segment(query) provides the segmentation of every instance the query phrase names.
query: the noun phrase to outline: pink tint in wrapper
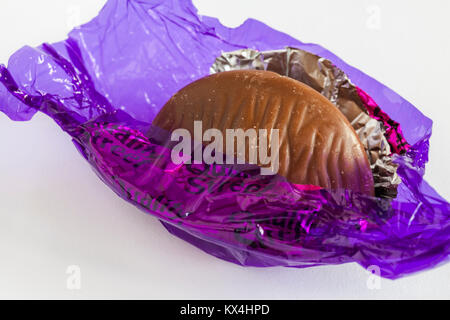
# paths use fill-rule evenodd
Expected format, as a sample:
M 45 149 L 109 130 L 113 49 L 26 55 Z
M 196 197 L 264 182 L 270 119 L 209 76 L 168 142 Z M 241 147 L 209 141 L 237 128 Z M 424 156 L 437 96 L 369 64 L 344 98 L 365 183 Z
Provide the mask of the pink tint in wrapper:
M 24 47 L 11 57 L 8 67 L 0 66 L 0 109 L 13 120 L 29 120 L 37 110 L 51 116 L 72 138 L 75 145 L 100 178 L 122 198 L 161 220 L 170 232 L 215 256 L 245 266 L 280 266 L 299 267 L 356 262 L 365 267 L 378 265 L 382 276 L 393 279 L 447 262 L 450 251 L 450 205 L 423 180 L 432 122 L 413 106 L 388 88 L 344 62 L 330 52 L 317 45 L 305 44 L 254 20 L 248 20 L 239 28 L 231 29 L 222 26 L 216 18 L 198 16 L 190 1 L 134 0 L 110 0 L 95 19 L 71 32 L 67 40 L 50 45 L 45 44 L 37 48 Z M 190 164 L 174 165 L 170 159 L 171 144 L 169 133 L 150 125 L 152 120 L 169 98 L 187 84 L 209 74 L 209 68 L 222 53 L 249 48 L 261 51 L 282 49 L 286 47 L 298 48 L 330 60 L 347 75 L 357 87 L 359 95 L 371 117 L 385 124 L 385 135 L 391 146 L 400 179 L 395 199 L 374 198 L 344 190 L 328 190 L 311 186 L 292 185 L 281 176 L 261 176 L 257 167 L 249 165 L 220 165 Z
M 401 154 L 408 151 L 412 147 L 408 144 L 403 136 L 399 123 L 396 122 L 389 118 L 389 116 L 384 112 L 381 109 L 371 97 L 365 92 L 361 88 L 356 87 L 358 94 L 365 106 L 368 111 L 370 116 L 375 119 L 383 122 L 386 129 L 386 133 L 387 139 L 390 145 L 393 149 L 393 153 Z

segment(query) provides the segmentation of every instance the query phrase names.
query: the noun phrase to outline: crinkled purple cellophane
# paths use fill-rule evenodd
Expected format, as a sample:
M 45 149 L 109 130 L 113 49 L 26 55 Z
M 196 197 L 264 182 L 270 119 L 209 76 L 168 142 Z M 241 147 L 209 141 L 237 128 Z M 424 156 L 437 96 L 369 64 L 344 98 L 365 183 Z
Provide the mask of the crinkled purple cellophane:
M 48 114 L 73 138 L 74 143 L 102 180 L 123 198 L 160 219 L 171 233 L 218 257 L 241 265 L 306 267 L 317 265 L 356 262 L 365 267 L 378 266 L 383 277 L 394 278 L 435 266 L 448 260 L 450 251 L 450 205 L 423 180 L 424 168 L 428 158 L 428 143 L 431 133 L 432 121 L 392 90 L 347 64 L 330 52 L 317 45 L 303 43 L 252 19 L 235 29 L 226 28 L 215 18 L 199 16 L 189 0 L 109 0 L 98 16 L 88 23 L 72 31 L 67 40 L 50 45 L 45 44 L 37 48 L 24 47 L 10 58 L 8 68 L 0 67 L 0 109 L 13 120 L 29 120 L 38 111 Z M 395 201 L 372 198 L 342 190 L 330 191 L 292 185 L 280 177 L 262 178 L 254 169 L 218 167 L 213 170 L 188 165 L 171 167 L 166 138 L 149 124 L 160 109 L 174 93 L 189 83 L 208 74 L 210 67 L 221 52 L 247 48 L 266 50 L 280 49 L 287 46 L 297 47 L 329 59 L 346 73 L 355 84 L 370 95 L 391 118 L 401 124 L 406 140 L 412 145 L 406 156 L 396 157 L 402 182 Z M 213 172 L 235 172 L 221 175 Z

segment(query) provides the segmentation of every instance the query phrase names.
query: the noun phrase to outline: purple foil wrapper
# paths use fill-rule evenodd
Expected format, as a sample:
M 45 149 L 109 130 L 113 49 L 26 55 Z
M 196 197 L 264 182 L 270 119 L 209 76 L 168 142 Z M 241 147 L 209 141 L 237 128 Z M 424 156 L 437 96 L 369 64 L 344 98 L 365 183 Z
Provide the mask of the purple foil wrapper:
M 235 29 L 226 28 L 215 18 L 199 16 L 190 1 L 176 0 L 110 0 L 95 19 L 71 32 L 67 40 L 53 44 L 44 44 L 37 48 L 24 47 L 10 58 L 8 68 L 0 65 L 0 109 L 13 120 L 29 120 L 38 110 L 49 115 L 72 137 L 75 145 L 101 179 L 121 197 L 161 220 L 170 232 L 217 257 L 246 266 L 282 266 L 299 267 L 356 262 L 365 267 L 378 266 L 383 277 L 396 278 L 448 261 L 450 250 L 450 204 L 440 196 L 423 180 L 432 122 L 413 106 L 387 87 L 347 64 L 330 52 L 317 45 L 303 43 L 252 19 Z M 360 97 L 375 118 L 381 122 L 389 115 L 392 135 L 396 133 L 396 124 L 401 124 L 404 137 L 410 146 L 405 154 L 392 160 L 398 165 L 397 173 L 401 180 L 395 200 L 368 197 L 345 190 L 328 190 L 290 184 L 280 176 L 260 176 L 256 167 L 242 165 L 234 166 L 172 165 L 168 133 L 151 126 L 152 120 L 169 98 L 187 84 L 209 74 L 209 68 L 222 53 L 250 48 L 260 51 L 278 50 L 286 47 L 298 48 L 329 60 L 347 75 L 358 88 Z

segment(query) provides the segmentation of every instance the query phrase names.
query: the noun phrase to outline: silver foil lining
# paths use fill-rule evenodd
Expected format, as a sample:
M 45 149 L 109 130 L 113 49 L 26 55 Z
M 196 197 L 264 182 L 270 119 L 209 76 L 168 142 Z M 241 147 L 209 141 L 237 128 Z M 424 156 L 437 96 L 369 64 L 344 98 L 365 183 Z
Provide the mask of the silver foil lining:
M 253 49 L 245 49 L 224 53 L 218 57 L 210 69 L 211 74 L 221 72 L 242 69 L 265 70 L 274 72 L 297 80 L 308 85 L 329 99 L 346 117 L 354 128 L 366 150 L 373 174 L 376 197 L 395 198 L 397 194 L 397 186 L 401 181 L 397 174 L 397 164 L 393 163 L 389 144 L 385 136 L 385 129 L 382 122 L 370 117 L 357 92 L 356 88 L 344 72 L 332 64 L 329 60 L 300 49 L 290 47 L 279 50 L 261 52 Z

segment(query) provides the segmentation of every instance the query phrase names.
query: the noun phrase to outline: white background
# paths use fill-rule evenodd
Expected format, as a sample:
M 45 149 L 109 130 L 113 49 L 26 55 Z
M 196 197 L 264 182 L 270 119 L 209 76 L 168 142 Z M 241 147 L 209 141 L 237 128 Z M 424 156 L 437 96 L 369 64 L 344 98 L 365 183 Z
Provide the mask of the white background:
M 381 280 L 381 289 L 370 290 L 367 285 L 368 272 L 356 264 L 305 269 L 271 268 L 245 268 L 219 260 L 170 235 L 156 219 L 142 213 L 118 197 L 100 181 L 74 147 L 69 138 L 48 117 L 38 114 L 30 122 L 14 123 L 0 112 L 0 298 L 91 298 L 218 299 L 383 298 L 450 298 L 450 264 L 395 281 Z M 216 16 L 227 26 L 237 26 L 248 17 L 256 18 L 303 41 L 321 44 L 348 62 L 389 86 L 411 102 L 434 121 L 434 132 L 431 142 L 430 162 L 427 168 L 426 179 L 445 199 L 450 199 L 449 151 L 450 125 L 449 81 L 450 69 L 450 0 L 365 0 L 277 1 L 247 0 L 194 0 L 201 14 Z M 0 62 L 6 63 L 9 56 L 22 46 L 62 40 L 73 26 L 86 22 L 96 15 L 104 3 L 104 0 L 2 0 L 0 4 Z M 72 291 L 67 288 L 67 267 L 75 264 L 81 269 L 81 289 Z

